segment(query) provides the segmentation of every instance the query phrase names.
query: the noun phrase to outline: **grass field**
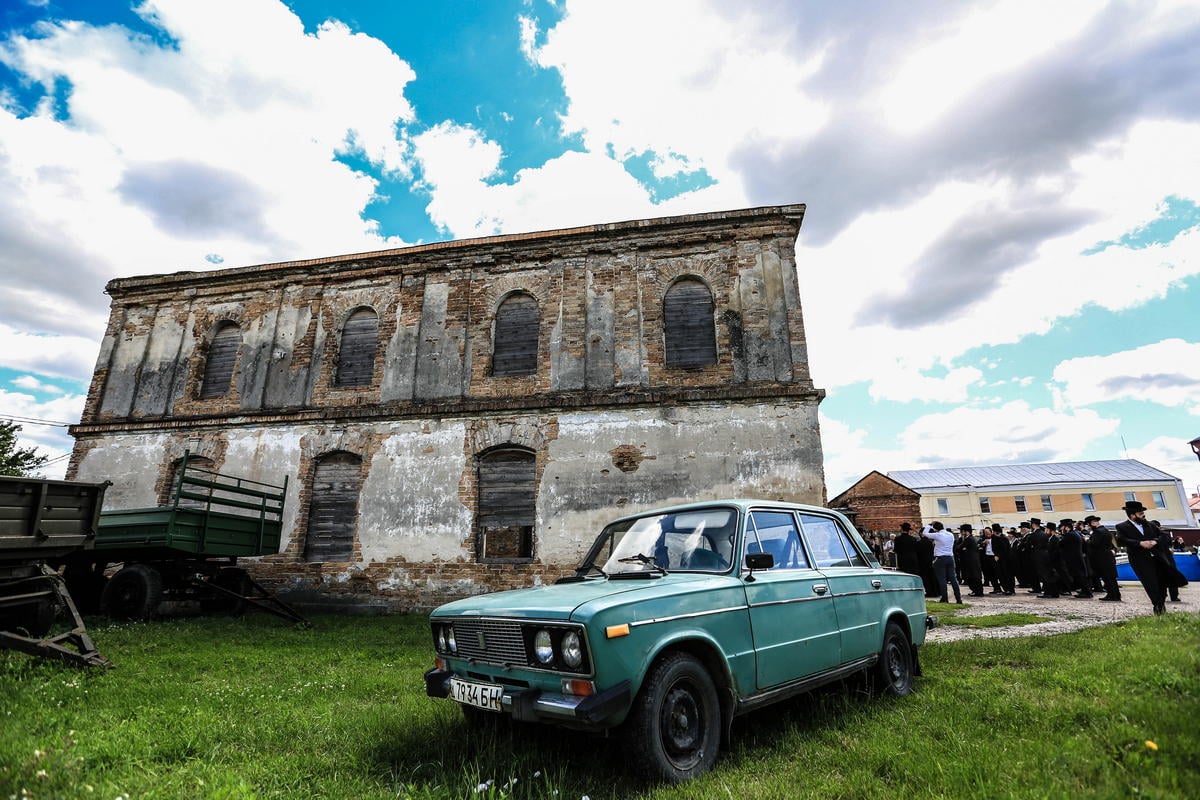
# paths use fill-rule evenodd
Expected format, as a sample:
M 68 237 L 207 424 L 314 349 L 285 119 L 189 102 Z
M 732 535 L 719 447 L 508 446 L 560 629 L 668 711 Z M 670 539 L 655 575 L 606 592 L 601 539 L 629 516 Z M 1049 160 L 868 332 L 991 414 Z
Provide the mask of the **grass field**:
M 93 636 L 117 669 L 87 672 L 0 652 L 0 797 L 71 798 L 571 798 L 875 798 L 886 797 L 1007 798 L 1200 797 L 1200 625 L 1197 615 L 1173 614 L 1057 636 L 939 643 L 924 647 L 916 694 L 898 700 L 871 700 L 856 681 L 740 718 L 734 725 L 733 745 L 709 776 L 680 787 L 648 786 L 626 772 L 618 741 L 524 726 L 480 734 L 466 727 L 453 704 L 424 697 L 421 675 L 431 660 L 427 622 L 421 617 L 320 617 L 309 631 L 258 615 L 240 619 L 192 618 L 93 628 Z

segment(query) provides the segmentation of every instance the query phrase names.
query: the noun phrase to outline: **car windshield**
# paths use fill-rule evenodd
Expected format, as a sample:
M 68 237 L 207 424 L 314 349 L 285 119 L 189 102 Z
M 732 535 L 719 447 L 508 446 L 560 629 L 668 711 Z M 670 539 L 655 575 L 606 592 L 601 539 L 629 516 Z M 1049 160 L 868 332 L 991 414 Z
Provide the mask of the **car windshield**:
M 736 511 L 730 508 L 718 507 L 652 515 L 618 522 L 606 527 L 593 547 L 589 557 L 580 568 L 580 572 L 602 572 L 609 577 L 658 575 L 676 571 L 718 573 L 727 571 L 731 563 L 736 527 Z

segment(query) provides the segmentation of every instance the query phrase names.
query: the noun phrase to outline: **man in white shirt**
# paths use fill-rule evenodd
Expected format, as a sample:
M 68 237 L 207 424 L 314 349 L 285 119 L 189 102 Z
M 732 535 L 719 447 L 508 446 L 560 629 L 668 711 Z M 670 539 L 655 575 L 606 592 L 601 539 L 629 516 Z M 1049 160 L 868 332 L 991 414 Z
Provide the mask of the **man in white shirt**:
M 955 568 L 955 562 L 953 554 L 954 536 L 945 530 L 940 521 L 934 521 L 922 530 L 922 535 L 932 540 L 934 545 L 934 570 L 937 584 L 940 588 L 941 594 L 939 601 L 944 603 L 948 602 L 946 585 L 948 581 L 953 589 L 956 604 L 961 604 L 961 594 Z

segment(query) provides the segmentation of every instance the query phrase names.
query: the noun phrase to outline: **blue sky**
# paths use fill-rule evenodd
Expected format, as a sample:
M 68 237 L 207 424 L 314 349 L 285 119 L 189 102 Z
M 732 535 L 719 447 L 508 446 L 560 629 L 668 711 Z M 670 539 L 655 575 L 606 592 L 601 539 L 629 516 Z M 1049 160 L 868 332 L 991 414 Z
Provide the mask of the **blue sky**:
M 893 3 L 511 0 L 376 3 L 359 0 L 7 1 L 0 16 L 0 416 L 55 422 L 77 421 L 108 314 L 102 285 L 112 277 L 233 266 L 626 219 L 799 202 L 809 206 L 796 251 L 814 381 L 829 392 L 821 412 L 828 487 L 832 496 L 872 469 L 1134 457 L 1200 486 L 1200 465 L 1186 445 L 1200 427 L 1200 11 L 1193 2 Z M 27 423 L 24 438 L 57 458 L 71 447 L 64 427 Z

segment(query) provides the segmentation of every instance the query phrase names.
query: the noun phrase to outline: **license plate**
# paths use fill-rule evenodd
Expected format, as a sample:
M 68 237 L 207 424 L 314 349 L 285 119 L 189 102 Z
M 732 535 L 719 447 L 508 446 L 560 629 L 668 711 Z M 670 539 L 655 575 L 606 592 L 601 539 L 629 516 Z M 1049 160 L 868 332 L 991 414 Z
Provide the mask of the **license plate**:
M 449 685 L 451 698 L 459 703 L 497 712 L 501 711 L 501 698 L 503 694 L 503 687 L 499 685 L 472 682 L 452 677 Z

